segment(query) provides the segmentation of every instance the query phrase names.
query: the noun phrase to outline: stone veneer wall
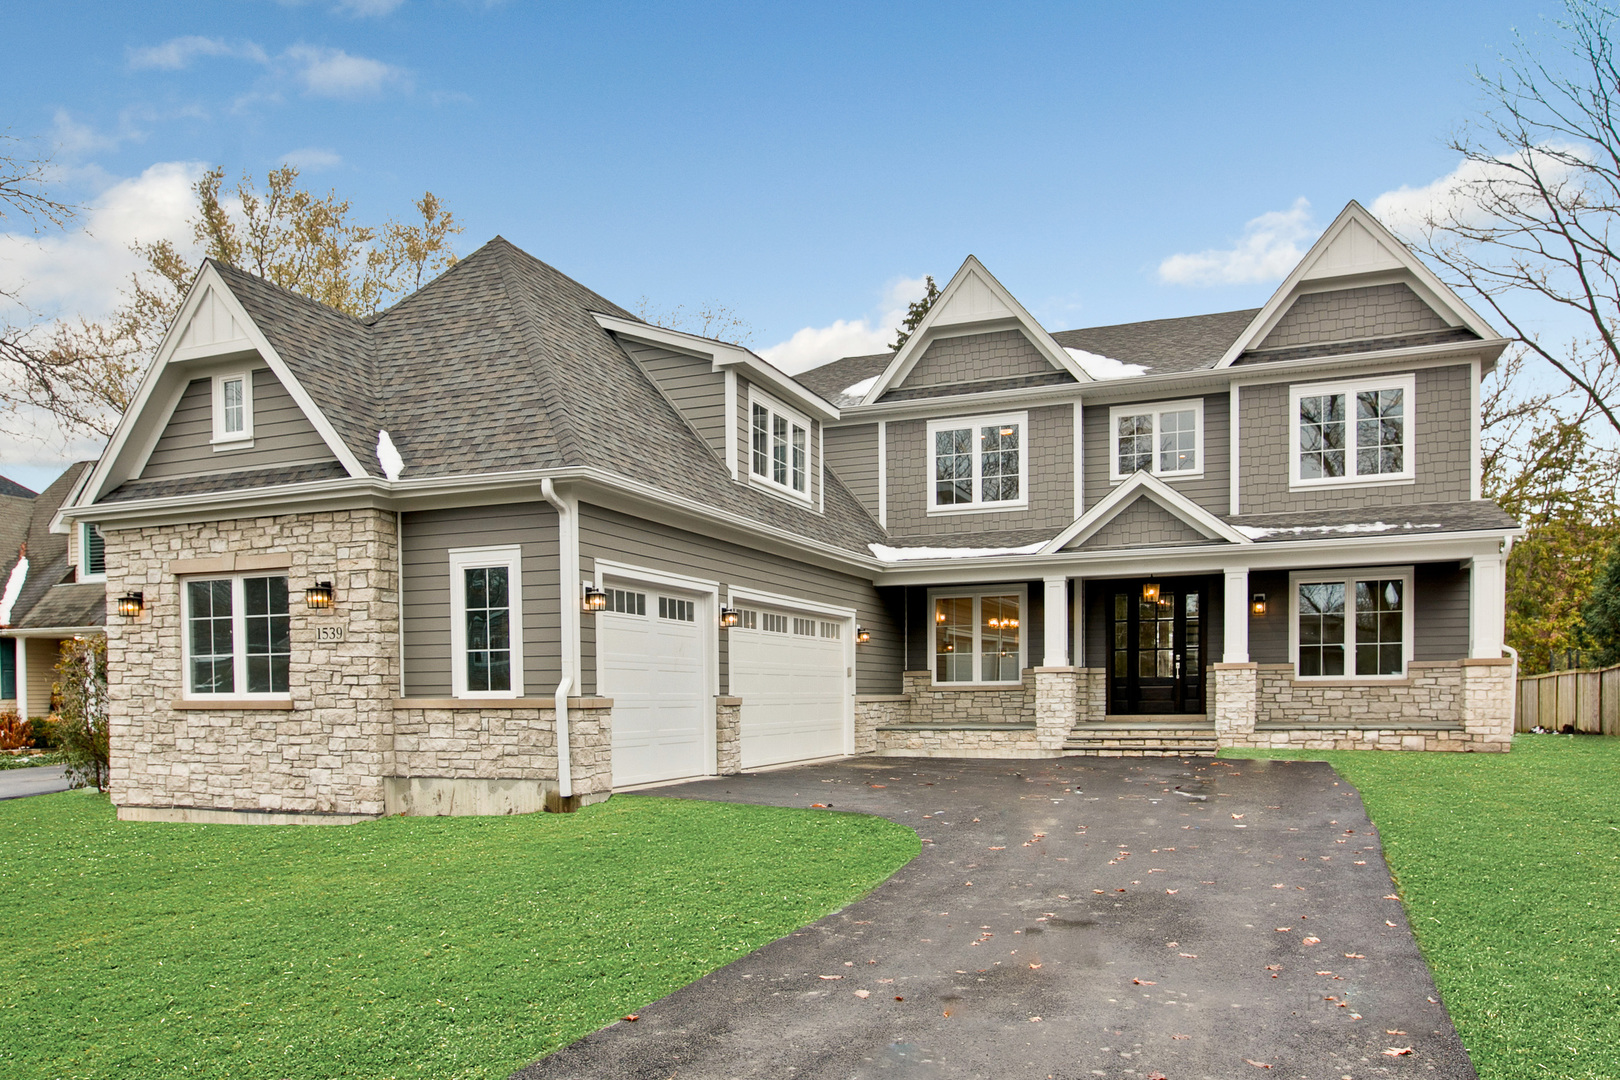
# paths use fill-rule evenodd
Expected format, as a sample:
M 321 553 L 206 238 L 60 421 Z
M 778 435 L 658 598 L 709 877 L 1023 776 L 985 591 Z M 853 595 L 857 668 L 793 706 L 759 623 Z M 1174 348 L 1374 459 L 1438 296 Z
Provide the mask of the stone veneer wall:
M 715 710 L 717 730 L 717 770 L 720 775 L 734 775 L 741 772 L 741 711 L 743 702 L 740 697 L 728 696 L 717 696 Z
M 1001 723 L 1035 721 L 1036 677 L 1032 668 L 1022 672 L 1022 683 L 1019 687 L 969 688 L 941 688 L 934 685 L 930 671 L 908 671 L 903 674 L 904 692 L 911 701 L 909 721 L 915 723 Z
M 875 752 L 879 746 L 877 732 L 880 727 L 907 722 L 910 718 L 910 696 L 902 695 L 858 695 L 855 699 L 855 727 L 854 750 L 855 754 L 866 754 Z
M 1441 662 L 1410 662 L 1406 679 L 1383 682 L 1341 682 L 1295 679 L 1291 664 L 1258 664 L 1257 724 L 1384 723 L 1392 727 L 1411 722 L 1461 724 L 1462 670 L 1458 661 Z

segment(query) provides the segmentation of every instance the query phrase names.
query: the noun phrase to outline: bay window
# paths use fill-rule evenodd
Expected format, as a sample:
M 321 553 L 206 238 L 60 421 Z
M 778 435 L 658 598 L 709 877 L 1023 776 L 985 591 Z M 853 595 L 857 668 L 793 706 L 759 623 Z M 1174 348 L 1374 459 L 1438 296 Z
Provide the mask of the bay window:
M 804 500 L 809 501 L 810 443 L 811 422 L 801 415 L 788 410 L 773 400 L 750 390 L 750 473 L 754 480 Z
M 1291 391 L 1291 481 L 1296 487 L 1411 479 L 1412 475 L 1412 419 L 1414 376 L 1408 375 L 1367 380 L 1293 387 Z
M 1290 576 L 1294 607 L 1291 634 L 1296 674 L 1301 678 L 1404 678 L 1412 647 L 1412 573 L 1410 568 L 1387 568 L 1363 571 L 1297 572 Z
M 1120 482 L 1139 470 L 1170 479 L 1203 476 L 1203 401 L 1196 399 L 1147 405 L 1116 406 L 1110 409 L 1110 428 L 1113 440 L 1110 468 L 1112 480 Z
M 948 511 L 1027 507 L 1027 463 L 1024 447 L 1027 413 L 930 422 L 926 425 L 930 459 L 928 510 Z
M 933 594 L 934 627 L 933 642 L 935 684 L 1020 684 L 1024 662 L 1021 615 L 1026 601 L 1024 590 L 1001 587 L 980 591 Z
M 187 697 L 224 696 L 258 698 L 286 698 L 289 692 L 290 646 L 290 619 L 287 576 L 238 575 L 226 577 L 185 580 L 182 584 L 184 666 Z

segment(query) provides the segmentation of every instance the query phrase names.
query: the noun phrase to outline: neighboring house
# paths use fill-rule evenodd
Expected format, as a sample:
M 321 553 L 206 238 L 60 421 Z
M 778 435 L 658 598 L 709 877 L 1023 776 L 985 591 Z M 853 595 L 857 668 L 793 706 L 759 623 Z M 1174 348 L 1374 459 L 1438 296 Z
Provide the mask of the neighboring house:
M 22 717 L 44 717 L 52 712 L 55 669 L 63 640 L 104 632 L 106 619 L 106 580 L 101 537 L 93 525 L 83 523 L 70 530 L 56 517 L 94 467 L 93 461 L 73 464 L 41 494 L 0 477 L 0 713 L 16 710 Z
M 347 821 L 388 813 L 507 812 L 596 801 L 615 788 L 851 753 L 1035 756 L 1293 745 L 1506 750 L 1511 734 L 1512 666 L 1502 658 L 1503 560 L 1518 525 L 1480 495 L 1479 385 L 1507 344 L 1359 206 L 1351 203 L 1262 309 L 1051 333 L 970 257 L 898 353 L 841 360 L 792 379 L 740 347 L 650 325 L 498 238 L 386 313 L 358 321 L 219 263 L 206 263 L 103 458 L 61 518 L 105 536 L 110 652 L 114 799 L 126 819 Z

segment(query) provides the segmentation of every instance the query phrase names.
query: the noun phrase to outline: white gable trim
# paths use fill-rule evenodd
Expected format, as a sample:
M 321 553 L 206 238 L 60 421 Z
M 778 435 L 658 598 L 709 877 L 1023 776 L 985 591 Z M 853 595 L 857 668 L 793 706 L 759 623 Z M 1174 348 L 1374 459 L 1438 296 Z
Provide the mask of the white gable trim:
M 1251 544 L 1251 540 L 1158 478 L 1145 471 L 1137 471 L 1041 549 L 1041 555 L 1057 554 L 1069 543 L 1083 542 L 1102 528 L 1139 498 L 1149 498 L 1172 515 L 1207 537 L 1237 544 Z
M 903 380 L 932 341 L 944 336 L 954 336 L 1014 327 L 1022 330 L 1039 352 L 1058 370 L 1068 371 L 1080 383 L 1094 381 L 987 269 L 970 254 L 942 291 L 921 322 L 863 398 L 861 405 L 873 404 L 889 389 Z
M 171 374 L 170 366 L 211 358 L 239 358 L 254 351 L 269 367 L 351 477 L 360 478 L 369 475 L 237 299 L 212 263 L 205 263 L 194 280 L 174 322 L 165 333 L 152 362 L 75 505 L 91 504 L 123 481 L 139 474 L 189 377 L 179 367 Z M 193 320 L 206 305 L 208 318 L 218 327 L 223 319 L 229 319 L 229 337 L 209 344 L 180 348 L 180 343 L 190 338 Z M 168 407 L 155 408 L 154 399 Z
M 1286 313 L 1294 299 L 1302 293 L 1356 287 L 1366 284 L 1404 281 L 1450 325 L 1466 327 L 1487 342 L 1498 339 L 1498 333 L 1418 259 L 1398 238 L 1356 201 L 1350 201 L 1309 250 L 1215 367 L 1230 367 L 1244 351 L 1260 343 Z

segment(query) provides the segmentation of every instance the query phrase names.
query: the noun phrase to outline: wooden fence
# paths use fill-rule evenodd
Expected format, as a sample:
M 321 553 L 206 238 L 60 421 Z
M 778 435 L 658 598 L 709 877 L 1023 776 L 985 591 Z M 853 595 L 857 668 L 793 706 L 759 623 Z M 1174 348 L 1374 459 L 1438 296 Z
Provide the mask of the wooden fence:
M 1570 724 L 1578 732 L 1620 736 L 1620 666 L 1596 670 L 1568 670 L 1521 678 L 1518 683 L 1518 696 L 1515 721 L 1515 731 L 1528 732 L 1538 725 L 1558 732 Z

